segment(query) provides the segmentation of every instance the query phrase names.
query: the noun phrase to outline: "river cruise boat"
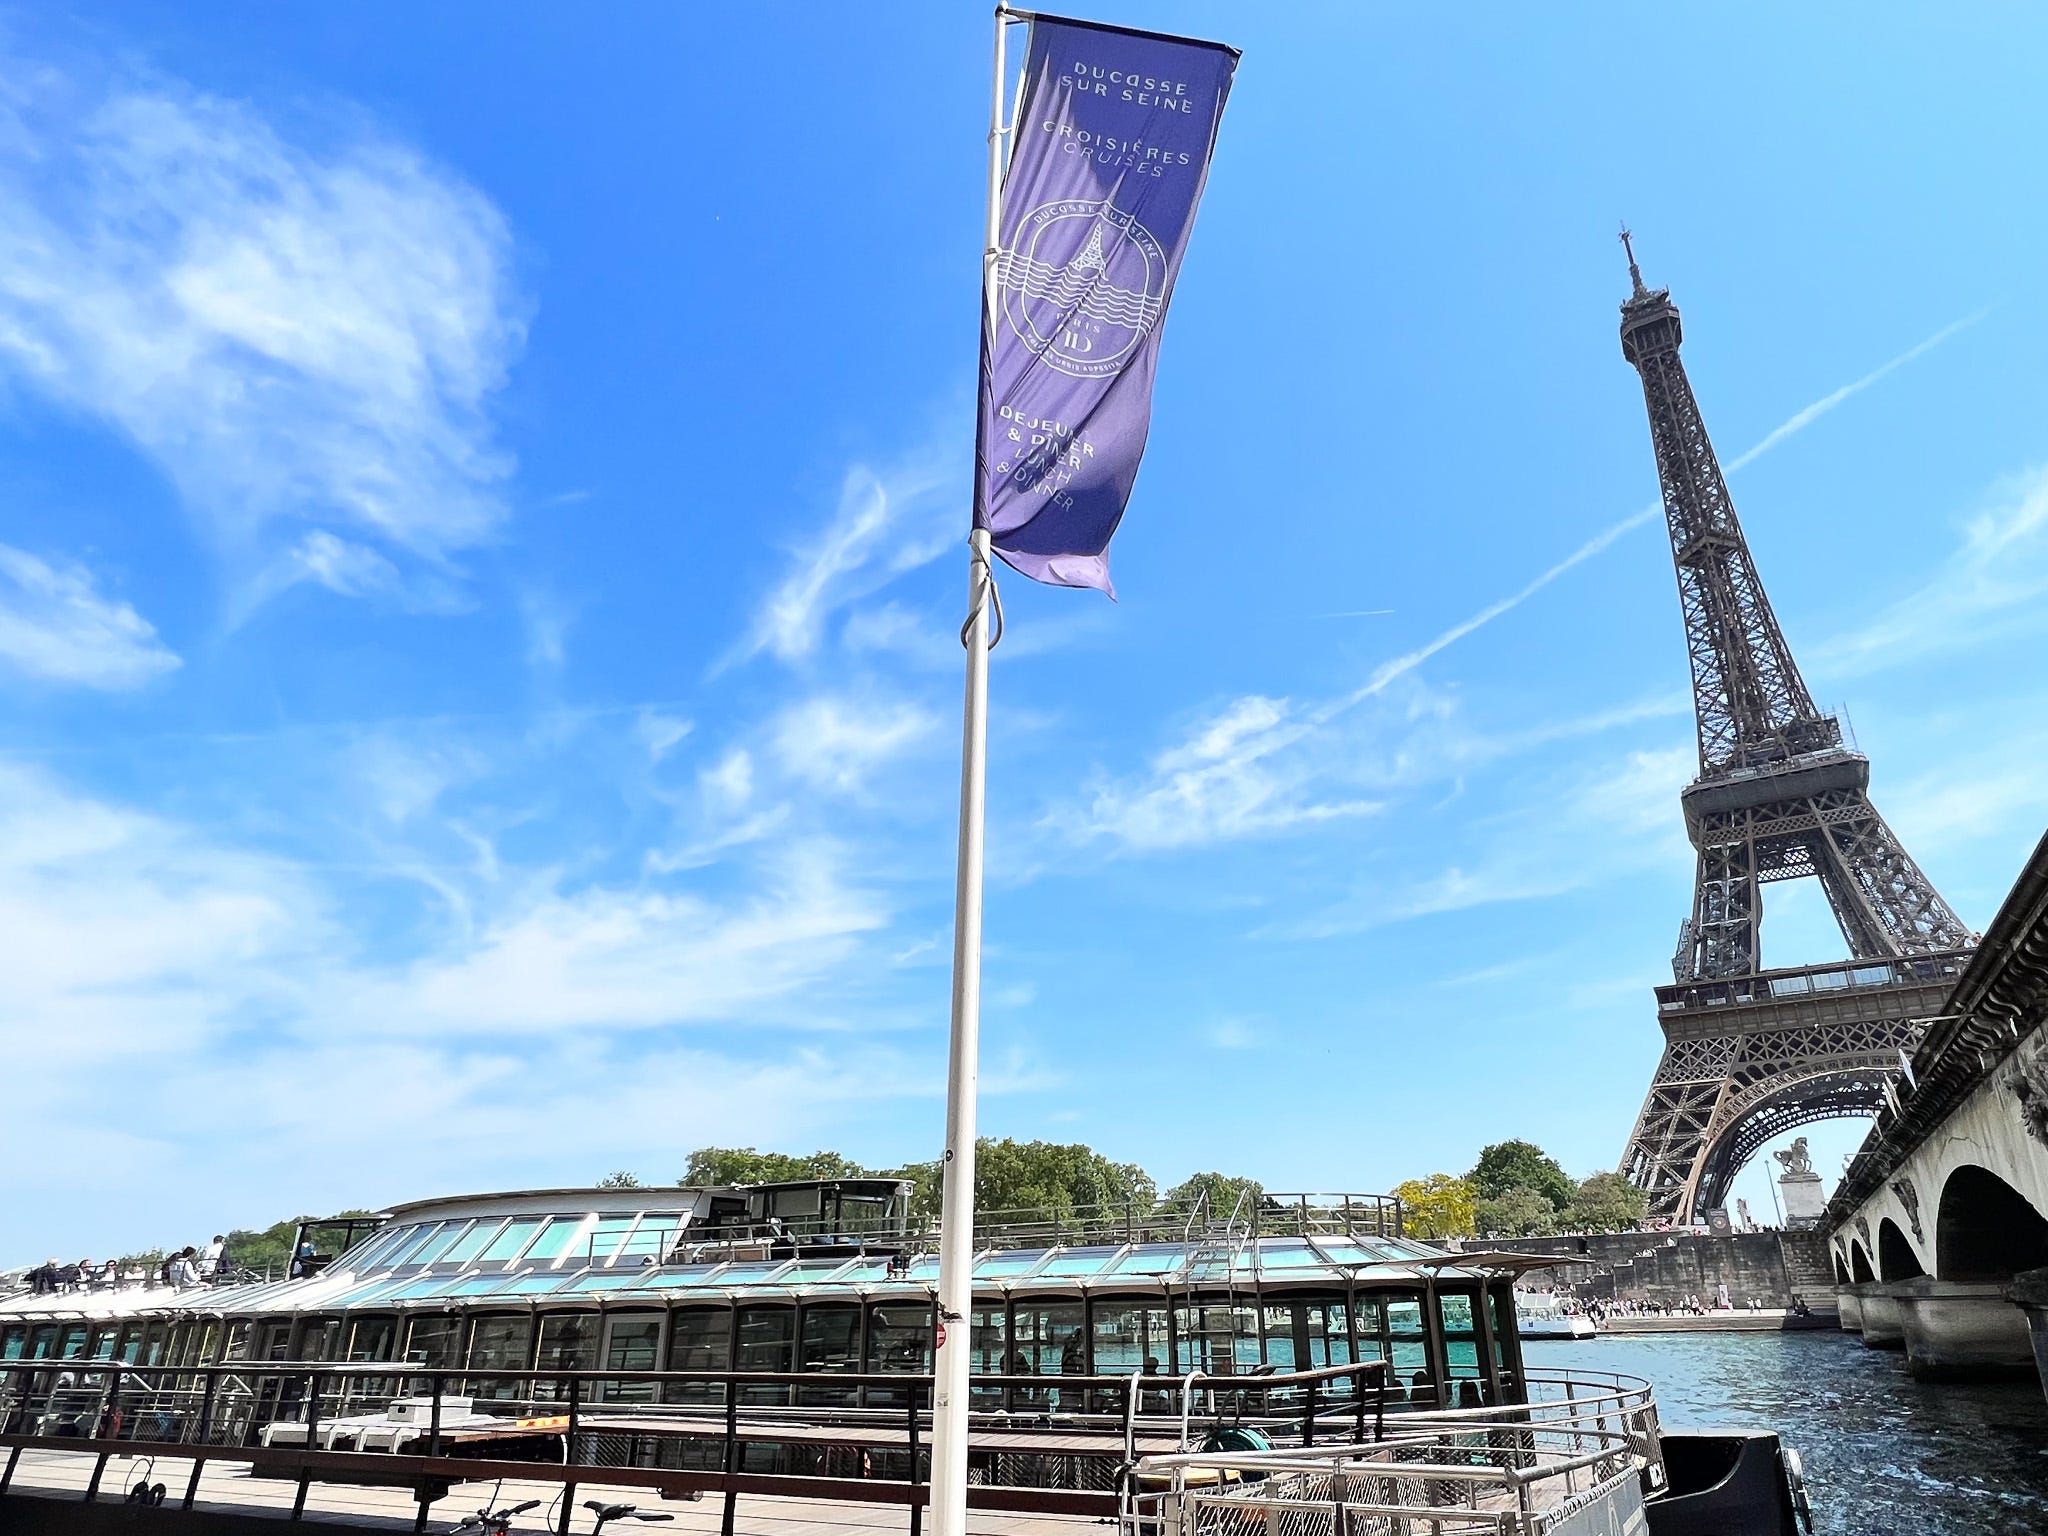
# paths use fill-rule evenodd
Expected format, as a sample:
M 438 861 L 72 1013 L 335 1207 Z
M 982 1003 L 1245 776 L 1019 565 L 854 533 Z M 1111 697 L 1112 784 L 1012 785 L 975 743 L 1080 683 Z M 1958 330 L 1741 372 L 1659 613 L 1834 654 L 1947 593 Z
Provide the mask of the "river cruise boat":
M 41 1461 L 20 1467 L 22 1448 L 192 1455 L 190 1491 L 235 1459 L 246 1473 L 310 1486 L 335 1481 L 403 1487 L 426 1508 L 465 1477 L 462 1458 L 553 1481 L 616 1482 L 667 1496 L 780 1488 L 799 1478 L 851 1491 L 925 1476 L 937 1284 L 936 1242 L 910 1223 L 908 1183 L 844 1178 L 746 1187 L 539 1190 L 419 1200 L 370 1219 L 306 1224 L 286 1277 L 192 1286 L 67 1286 L 0 1297 L 0 1499 L 31 1492 Z M 994 1215 L 978 1233 L 972 1316 L 957 1320 L 972 1344 L 970 1478 L 1001 1506 L 1118 1518 L 1140 1536 L 1261 1488 L 1274 1498 L 1287 1457 L 1368 1462 L 1436 1444 L 1448 1470 L 1384 1495 L 1550 1509 L 1518 1482 L 1570 1462 L 1553 1489 L 1579 1499 L 1604 1476 L 1622 1513 L 1599 1530 L 1707 1529 L 1682 1520 L 1721 1508 L 1737 1517 L 1711 1528 L 1769 1536 L 1791 1529 L 1796 1463 L 1770 1435 L 1676 1436 L 1661 1431 L 1647 1384 L 1613 1376 L 1570 1383 L 1524 1370 L 1513 1279 L 1537 1261 L 1523 1255 L 1447 1251 L 1403 1235 L 1399 1202 L 1380 1196 L 1268 1196 L 1221 1217 L 1207 1210 Z M 1278 1457 L 1256 1478 L 1233 1465 Z

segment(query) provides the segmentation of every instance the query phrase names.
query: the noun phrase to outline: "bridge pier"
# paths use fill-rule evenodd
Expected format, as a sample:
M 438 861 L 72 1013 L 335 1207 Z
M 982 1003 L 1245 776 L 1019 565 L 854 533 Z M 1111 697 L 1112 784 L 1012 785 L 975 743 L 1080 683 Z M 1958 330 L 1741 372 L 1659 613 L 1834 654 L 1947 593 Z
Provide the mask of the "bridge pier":
M 1836 1290 L 1839 1325 L 1842 1331 L 1861 1333 L 1863 1326 L 1862 1298 L 1856 1286 L 1838 1285 Z
M 1899 1305 L 1894 1293 L 1896 1287 L 1872 1283 L 1863 1283 L 1850 1288 L 1859 1301 L 1861 1341 L 1866 1348 L 1881 1349 L 1903 1349 L 1904 1341 Z
M 1894 1307 L 1911 1374 L 1925 1380 L 1976 1381 L 2034 1377 L 2038 1371 L 2028 1315 L 2008 1298 L 2000 1282 L 1958 1282 L 1922 1277 L 1881 1287 Z
M 2043 1384 L 2044 1392 L 2048 1392 L 2048 1269 L 2035 1269 L 2017 1274 L 2007 1290 L 2007 1295 L 2024 1316 L 2028 1325 L 2035 1364 Z

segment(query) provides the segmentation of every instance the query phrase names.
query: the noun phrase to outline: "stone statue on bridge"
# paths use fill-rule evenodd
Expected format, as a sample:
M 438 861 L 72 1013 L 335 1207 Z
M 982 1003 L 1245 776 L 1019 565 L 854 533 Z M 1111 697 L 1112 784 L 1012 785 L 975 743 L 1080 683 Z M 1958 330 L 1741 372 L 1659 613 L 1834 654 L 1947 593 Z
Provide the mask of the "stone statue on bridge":
M 1772 1155 L 1782 1165 L 1785 1177 L 1795 1177 L 1814 1173 L 1809 1153 L 1807 1136 L 1800 1136 L 1794 1140 L 1790 1148 L 1776 1152 Z
M 1818 1224 L 1824 1211 L 1821 1176 L 1813 1169 L 1807 1137 L 1799 1136 L 1790 1147 L 1772 1154 L 1782 1167 L 1778 1184 L 1787 1225 L 1794 1229 L 1810 1228 Z

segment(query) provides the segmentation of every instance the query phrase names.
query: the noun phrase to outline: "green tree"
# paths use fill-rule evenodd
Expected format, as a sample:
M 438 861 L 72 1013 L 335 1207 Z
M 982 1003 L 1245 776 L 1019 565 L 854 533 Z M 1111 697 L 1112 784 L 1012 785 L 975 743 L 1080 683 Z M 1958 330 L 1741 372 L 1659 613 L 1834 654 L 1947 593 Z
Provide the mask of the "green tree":
M 1044 1219 L 1085 1231 L 1120 1228 L 1128 1211 L 1132 1220 L 1142 1220 L 1157 1205 L 1157 1185 L 1143 1168 L 1133 1163 L 1116 1163 L 1085 1145 L 984 1138 L 977 1140 L 975 1193 L 976 1221 Z M 941 1199 L 940 1167 L 936 1160 L 891 1171 L 888 1175 L 913 1181 L 912 1215 L 915 1222 L 929 1223 L 938 1217 Z
M 1481 1200 L 1499 1200 L 1517 1187 L 1534 1192 L 1548 1201 L 1554 1212 L 1563 1212 L 1572 1202 L 1577 1188 L 1558 1163 L 1530 1141 L 1512 1140 L 1485 1146 L 1467 1178 Z
M 1471 1236 L 1474 1230 L 1475 1194 L 1468 1181 L 1446 1173 L 1435 1173 L 1423 1179 L 1406 1181 L 1396 1186 L 1393 1193 L 1402 1203 L 1403 1231 L 1409 1236 L 1431 1239 Z
M 608 1174 L 598 1181 L 597 1187 L 605 1189 L 625 1189 L 642 1187 L 640 1178 L 631 1171 L 619 1170 Z
M 683 1186 L 761 1184 L 803 1180 L 862 1177 L 869 1171 L 838 1152 L 821 1150 L 804 1157 L 775 1152 L 761 1152 L 752 1147 L 736 1148 L 707 1147 L 691 1152 L 679 1184 Z
M 1595 1172 L 1579 1184 L 1574 1201 L 1566 1216 L 1566 1222 L 1572 1229 L 1594 1232 L 1620 1232 L 1640 1229 L 1647 1215 L 1647 1195 L 1617 1172 Z
M 1163 1198 L 1163 1208 L 1175 1212 L 1193 1212 L 1205 1196 L 1210 1219 L 1221 1223 L 1240 1210 L 1241 1201 L 1245 1208 L 1264 1199 L 1263 1185 L 1257 1180 L 1214 1172 L 1198 1172 L 1169 1190 Z
M 1475 1224 L 1483 1237 L 1523 1237 L 1552 1235 L 1557 1231 L 1558 1213 L 1544 1193 L 1516 1185 L 1496 1197 L 1480 1199 Z

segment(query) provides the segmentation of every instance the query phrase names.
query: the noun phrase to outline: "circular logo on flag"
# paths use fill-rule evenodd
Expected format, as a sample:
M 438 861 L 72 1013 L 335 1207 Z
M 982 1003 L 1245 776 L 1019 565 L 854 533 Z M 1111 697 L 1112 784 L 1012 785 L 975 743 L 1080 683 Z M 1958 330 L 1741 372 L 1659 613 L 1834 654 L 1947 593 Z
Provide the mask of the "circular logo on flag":
M 1167 263 L 1161 243 L 1137 220 L 1108 201 L 1069 199 L 1044 204 L 1023 218 L 1010 247 L 1000 254 L 998 275 L 1004 316 L 1012 331 L 1052 368 L 1076 377 L 1100 377 L 1118 373 L 1162 315 Z

